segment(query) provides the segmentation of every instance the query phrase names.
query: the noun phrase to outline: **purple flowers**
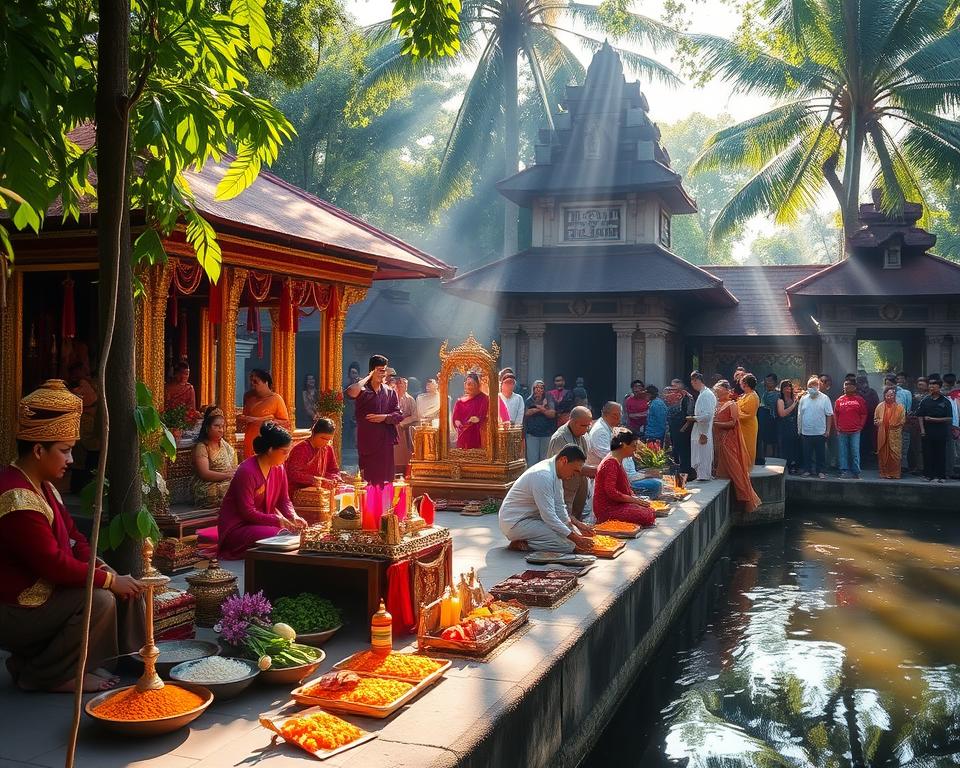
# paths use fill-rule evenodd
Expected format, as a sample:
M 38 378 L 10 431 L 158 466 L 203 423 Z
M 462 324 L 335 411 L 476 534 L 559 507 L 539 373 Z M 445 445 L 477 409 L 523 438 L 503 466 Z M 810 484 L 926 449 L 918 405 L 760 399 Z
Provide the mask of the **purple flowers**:
M 269 623 L 271 615 L 272 606 L 261 591 L 255 594 L 244 594 L 240 596 L 232 596 L 226 599 L 221 607 L 221 619 L 218 625 L 218 630 L 225 641 L 238 647 L 243 645 L 248 635 L 248 628 L 252 620 L 258 620 Z

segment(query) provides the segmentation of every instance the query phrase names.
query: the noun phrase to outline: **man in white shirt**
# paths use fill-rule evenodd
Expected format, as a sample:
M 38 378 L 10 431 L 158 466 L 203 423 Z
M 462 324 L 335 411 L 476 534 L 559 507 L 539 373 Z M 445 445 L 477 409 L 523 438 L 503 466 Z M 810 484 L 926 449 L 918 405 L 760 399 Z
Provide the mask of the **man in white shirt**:
M 525 411 L 525 403 L 523 397 L 515 392 L 516 376 L 512 371 L 506 371 L 501 374 L 500 381 L 499 408 L 500 423 L 508 422 L 516 427 L 522 425 Z
M 499 509 L 499 523 L 501 531 L 510 542 L 509 548 L 524 551 L 530 550 L 569 553 L 577 548 L 591 549 L 592 527 L 570 517 L 563 498 L 563 481 L 577 476 L 584 466 L 585 454 L 576 445 L 567 445 L 556 456 L 542 461 L 528 468 L 511 486 Z
M 802 476 L 809 477 L 815 472 L 821 480 L 825 478 L 826 460 L 825 452 L 827 441 L 831 432 L 833 421 L 833 409 L 829 397 L 820 390 L 821 380 L 816 375 L 808 378 L 806 394 L 802 395 L 798 405 L 798 430 L 801 437 L 805 469 Z
M 593 466 L 598 466 L 610 451 L 610 445 L 613 428 L 621 425 L 622 413 L 622 407 L 618 402 L 610 401 L 602 406 L 601 417 L 593 425 L 588 434 L 588 441 L 587 464 Z
M 691 386 L 697 394 L 693 416 L 686 417 L 691 429 L 691 467 L 696 474 L 696 481 L 712 481 L 713 461 L 713 423 L 717 405 L 716 397 L 710 388 L 705 385 L 701 372 L 693 371 L 690 377 Z

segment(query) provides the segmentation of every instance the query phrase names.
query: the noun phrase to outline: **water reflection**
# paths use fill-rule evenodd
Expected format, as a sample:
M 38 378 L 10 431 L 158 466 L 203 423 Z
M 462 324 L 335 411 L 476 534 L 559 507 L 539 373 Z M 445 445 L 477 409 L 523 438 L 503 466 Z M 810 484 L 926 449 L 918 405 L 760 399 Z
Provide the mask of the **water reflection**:
M 936 766 L 960 764 L 960 524 L 942 519 L 912 519 L 890 529 L 890 515 L 850 516 L 819 514 L 792 517 L 783 526 L 734 536 L 727 565 L 719 572 L 720 600 L 692 641 L 663 649 L 618 712 L 586 765 L 722 767 L 733 766 Z M 637 743 L 637 722 L 646 723 L 644 741 Z M 651 690 L 661 692 L 654 711 Z

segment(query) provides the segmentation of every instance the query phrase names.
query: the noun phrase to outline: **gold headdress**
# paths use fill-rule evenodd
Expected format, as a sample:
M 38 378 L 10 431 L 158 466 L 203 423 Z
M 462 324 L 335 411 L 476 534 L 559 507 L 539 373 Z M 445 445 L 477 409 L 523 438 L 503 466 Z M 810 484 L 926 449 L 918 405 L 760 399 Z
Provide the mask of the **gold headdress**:
M 80 422 L 82 411 L 82 400 L 68 390 L 64 382 L 59 379 L 49 379 L 39 388 L 21 400 L 18 409 L 18 423 L 16 437 L 19 440 L 42 442 L 76 441 L 80 439 Z

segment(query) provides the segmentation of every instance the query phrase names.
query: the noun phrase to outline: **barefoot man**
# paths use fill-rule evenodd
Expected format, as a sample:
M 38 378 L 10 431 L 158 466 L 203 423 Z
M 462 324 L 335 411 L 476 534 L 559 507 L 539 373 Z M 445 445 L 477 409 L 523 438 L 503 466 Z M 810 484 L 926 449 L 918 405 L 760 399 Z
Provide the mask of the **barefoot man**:
M 85 537 L 77 529 L 53 483 L 61 479 L 72 463 L 71 449 L 79 438 L 82 403 L 60 380 L 50 380 L 20 402 L 16 435 L 18 458 L 0 471 L 0 647 L 12 653 L 6 664 L 16 684 L 24 690 L 72 691 L 80 652 L 85 583 L 89 559 L 94 556 Z M 137 597 L 144 587 L 130 575 L 120 575 L 97 559 L 92 608 L 88 662 L 83 684 L 86 691 L 108 690 L 118 679 L 97 666 L 107 659 L 139 648 L 143 641 L 143 605 Z

